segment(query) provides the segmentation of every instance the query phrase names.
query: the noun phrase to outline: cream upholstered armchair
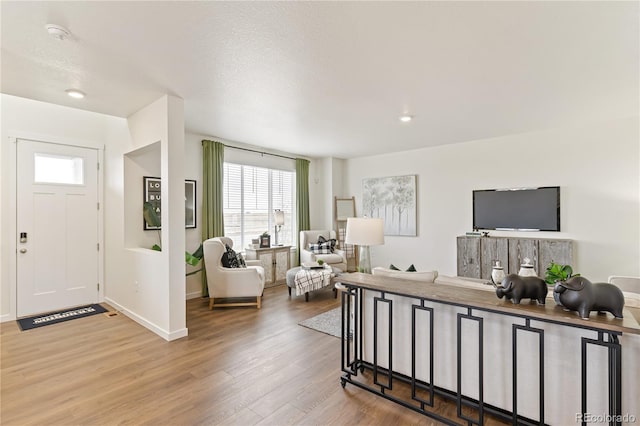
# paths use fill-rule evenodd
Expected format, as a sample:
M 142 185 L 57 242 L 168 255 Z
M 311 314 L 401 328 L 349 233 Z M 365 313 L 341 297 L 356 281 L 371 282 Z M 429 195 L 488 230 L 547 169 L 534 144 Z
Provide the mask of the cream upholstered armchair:
M 313 253 L 313 252 L 309 250 L 309 245 L 317 243 L 319 236 L 323 236 L 326 240 L 335 239 L 336 237 L 335 231 L 323 230 L 308 230 L 304 231 L 300 231 L 300 260 L 302 263 L 307 262 L 314 262 L 318 260 L 322 260 L 326 263 L 335 268 L 339 269 L 343 272 L 347 270 L 347 259 L 344 251 L 339 249 L 334 249 L 334 253 L 324 254 Z
M 261 309 L 261 299 L 265 282 L 265 274 L 262 266 L 258 266 L 248 260 L 246 268 L 229 268 L 223 267 L 221 259 L 226 250 L 225 243 L 231 247 L 233 243 L 231 239 L 226 237 L 217 237 L 206 240 L 203 244 L 204 262 L 206 270 L 208 288 L 210 300 L 209 306 L 211 310 L 214 306 L 254 306 Z M 219 299 L 225 298 L 256 298 L 255 302 L 242 302 L 220 303 Z

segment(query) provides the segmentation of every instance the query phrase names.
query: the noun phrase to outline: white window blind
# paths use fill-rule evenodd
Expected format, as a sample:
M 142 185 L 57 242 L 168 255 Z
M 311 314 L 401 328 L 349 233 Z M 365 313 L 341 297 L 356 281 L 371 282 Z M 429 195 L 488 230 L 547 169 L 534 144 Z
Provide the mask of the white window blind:
M 275 243 L 273 210 L 280 209 L 285 213 L 285 222 L 279 233 L 279 244 L 294 245 L 294 237 L 297 233 L 295 227 L 295 172 L 263 168 L 225 162 L 223 187 L 225 235 L 234 241 L 234 246 L 238 251 L 251 244 L 251 240 L 259 237 L 263 232 L 268 231 L 271 236 L 271 243 Z

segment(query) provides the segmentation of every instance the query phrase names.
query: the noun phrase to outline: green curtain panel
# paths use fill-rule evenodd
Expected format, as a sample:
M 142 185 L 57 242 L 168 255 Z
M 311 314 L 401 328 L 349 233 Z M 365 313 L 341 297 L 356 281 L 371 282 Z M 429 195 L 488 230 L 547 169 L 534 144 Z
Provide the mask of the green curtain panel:
M 208 140 L 202 140 L 203 150 L 202 219 L 202 241 L 215 237 L 224 236 L 223 201 L 223 181 L 224 159 L 224 143 Z M 206 271 L 203 265 L 202 282 L 202 293 L 203 297 L 208 297 L 208 291 Z
M 309 230 L 310 226 L 309 197 L 309 160 L 296 158 L 296 190 L 297 198 L 296 202 L 297 222 L 297 227 L 298 231 Z M 300 253 L 300 244 L 299 237 L 296 238 L 297 256 L 296 256 L 299 265 Z

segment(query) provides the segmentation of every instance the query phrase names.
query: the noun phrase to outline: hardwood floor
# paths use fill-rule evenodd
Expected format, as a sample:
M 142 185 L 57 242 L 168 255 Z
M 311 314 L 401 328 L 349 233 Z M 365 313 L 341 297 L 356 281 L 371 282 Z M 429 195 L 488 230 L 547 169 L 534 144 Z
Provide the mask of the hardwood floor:
M 71 425 L 110 425 L 114 424 L 185 425 L 200 424 L 247 425 L 324 424 L 340 425 L 439 424 L 431 419 L 349 385 L 344 390 L 340 385 L 340 339 L 296 325 L 301 321 L 340 305 L 329 289 L 312 293 L 307 304 L 302 297 L 288 297 L 286 285 L 265 289 L 262 308 L 223 308 L 208 311 L 208 300 L 196 299 L 187 302 L 187 323 L 189 337 L 168 343 L 121 314 L 113 317 L 98 315 L 22 332 L 13 321 L 1 324 L 0 407 L 0 424 L 5 425 Z M 455 410 L 455 406 L 447 404 L 441 410 Z

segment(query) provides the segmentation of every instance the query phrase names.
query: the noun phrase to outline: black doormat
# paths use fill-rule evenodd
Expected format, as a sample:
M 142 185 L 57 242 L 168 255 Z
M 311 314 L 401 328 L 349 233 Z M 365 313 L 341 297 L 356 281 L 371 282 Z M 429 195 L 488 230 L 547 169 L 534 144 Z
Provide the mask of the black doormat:
M 108 311 L 100 305 L 96 304 L 70 309 L 24 318 L 17 320 L 19 326 L 22 331 L 62 322 L 106 312 Z

